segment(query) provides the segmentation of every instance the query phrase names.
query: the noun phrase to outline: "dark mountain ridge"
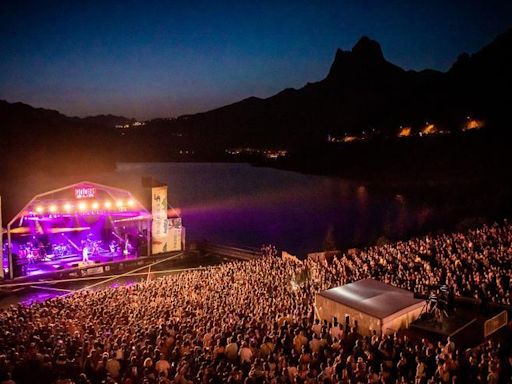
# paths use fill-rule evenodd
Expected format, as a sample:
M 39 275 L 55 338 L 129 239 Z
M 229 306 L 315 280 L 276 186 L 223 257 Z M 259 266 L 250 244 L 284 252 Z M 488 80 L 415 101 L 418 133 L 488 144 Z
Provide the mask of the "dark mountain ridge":
M 178 132 L 183 136 L 182 145 L 207 151 L 206 146 L 223 148 L 235 146 L 278 147 L 294 150 L 312 142 L 321 143 L 328 134 L 339 135 L 347 134 L 360 135 L 364 132 L 376 131 L 385 136 L 396 136 L 399 127 L 407 125 L 418 126 L 424 125 L 426 121 L 434 122 L 446 131 L 457 131 L 468 115 L 487 119 L 501 130 L 505 103 L 511 100 L 501 96 L 511 84 L 512 72 L 512 32 L 509 30 L 474 55 L 464 55 L 445 73 L 432 70 L 416 71 L 406 71 L 386 60 L 379 44 L 367 37 L 361 38 L 350 51 L 337 49 L 333 63 L 326 77 L 318 82 L 310 83 L 299 89 L 288 88 L 266 99 L 253 97 L 219 108 L 198 114 L 181 116 L 159 127 L 170 132 Z
M 68 173 L 95 171 L 112 168 L 119 153 L 117 149 L 119 136 L 113 126 L 107 122 L 115 121 L 129 121 L 129 119 L 113 116 L 102 116 L 82 118 L 66 116 L 56 111 L 33 107 L 23 103 L 9 103 L 0 99 L 0 141 L 2 148 L 2 161 L 0 165 L 0 170 L 4 179 L 35 172 L 49 172 Z
M 41 121 L 71 121 L 86 122 L 109 127 L 113 127 L 117 124 L 124 124 L 133 122 L 135 119 L 122 116 L 111 115 L 113 114 L 89 116 L 83 118 L 65 115 L 55 110 L 35 107 L 21 102 L 10 103 L 5 100 L 0 100 L 0 115 L 1 121 L 4 125 L 15 123 Z
M 226 148 L 240 147 L 283 148 L 295 153 L 307 153 L 315 148 L 323 148 L 328 135 L 370 135 L 378 140 L 394 139 L 400 126 L 422 127 L 429 120 L 445 131 L 458 133 L 467 116 L 485 119 L 489 131 L 497 135 L 508 135 L 508 110 L 512 80 L 512 30 L 508 30 L 474 55 L 462 54 L 447 72 L 405 70 L 387 61 L 378 42 L 363 36 L 351 50 L 337 50 L 328 74 L 320 81 L 307 84 L 299 89 L 288 88 L 268 98 L 250 97 L 235 103 L 202 113 L 181 116 L 175 119 L 155 119 L 138 129 L 115 131 L 113 125 L 128 123 L 134 120 L 111 115 L 80 118 L 66 116 L 56 111 L 34 108 L 22 103 L 8 103 L 0 100 L 1 141 L 9 143 L 10 159 L 28 145 L 32 150 L 21 157 L 26 163 L 60 165 L 44 156 L 58 154 L 64 159 L 66 153 L 76 157 L 80 153 L 87 158 L 156 161 L 179 160 L 207 160 L 223 158 Z M 182 153 L 193 153 L 193 156 L 183 157 Z

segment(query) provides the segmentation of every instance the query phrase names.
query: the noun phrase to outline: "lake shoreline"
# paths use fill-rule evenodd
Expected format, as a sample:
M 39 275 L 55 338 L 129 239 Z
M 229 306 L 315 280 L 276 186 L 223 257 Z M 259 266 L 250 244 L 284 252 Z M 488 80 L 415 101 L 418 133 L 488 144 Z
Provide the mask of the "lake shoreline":
M 483 223 L 510 217 L 510 183 L 504 186 L 495 182 L 491 185 L 482 177 L 460 183 L 455 177 L 434 182 L 424 179 L 403 183 L 347 179 L 339 175 L 312 174 L 269 164 L 257 164 L 233 162 L 147 162 L 143 163 L 117 162 L 114 170 L 66 177 L 49 173 L 21 178 L 10 184 L 10 194 L 3 196 L 4 210 L 16 199 L 18 210 L 35 194 L 74 182 L 89 180 L 133 190 L 140 189 L 142 177 L 154 177 L 157 181 L 169 184 L 171 206 L 182 208 L 185 225 L 189 227 L 191 239 L 256 247 L 266 243 L 275 243 L 283 249 L 303 255 L 309 252 L 322 250 L 324 239 L 332 228 L 339 249 L 370 246 L 383 239 L 393 241 L 445 231 L 460 230 Z M 4 226 L 10 216 L 4 215 Z

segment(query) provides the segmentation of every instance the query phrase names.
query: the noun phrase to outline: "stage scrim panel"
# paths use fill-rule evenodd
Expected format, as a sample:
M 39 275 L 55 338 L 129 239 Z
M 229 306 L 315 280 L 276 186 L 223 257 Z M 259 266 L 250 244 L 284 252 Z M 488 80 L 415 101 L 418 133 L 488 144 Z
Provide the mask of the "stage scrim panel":
M 168 190 L 167 186 L 152 187 L 152 254 L 158 254 L 173 251 L 178 251 L 182 249 L 182 225 L 181 218 L 168 218 L 168 200 L 167 198 Z

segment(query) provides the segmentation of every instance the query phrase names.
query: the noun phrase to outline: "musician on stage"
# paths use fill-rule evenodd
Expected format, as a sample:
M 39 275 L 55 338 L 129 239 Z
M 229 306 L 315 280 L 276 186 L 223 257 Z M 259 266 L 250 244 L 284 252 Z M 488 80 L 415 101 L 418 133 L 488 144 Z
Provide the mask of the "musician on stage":
M 86 243 L 83 247 L 82 250 L 82 261 L 85 262 L 89 262 L 89 248 Z

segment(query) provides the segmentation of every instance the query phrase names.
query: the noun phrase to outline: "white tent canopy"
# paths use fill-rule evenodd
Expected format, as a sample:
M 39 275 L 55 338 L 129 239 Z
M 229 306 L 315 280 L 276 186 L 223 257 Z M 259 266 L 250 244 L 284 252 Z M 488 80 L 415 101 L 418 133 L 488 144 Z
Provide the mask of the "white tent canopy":
M 364 335 L 370 334 L 372 330 L 376 330 L 379 334 L 393 332 L 402 327 L 408 327 L 410 323 L 418 317 L 426 301 L 415 298 L 412 292 L 372 279 L 364 279 L 356 282 L 337 287 L 318 293 L 315 302 L 316 315 L 321 319 L 331 321 L 334 316 L 341 322 L 348 315 L 352 321 L 358 320 L 359 332 Z

